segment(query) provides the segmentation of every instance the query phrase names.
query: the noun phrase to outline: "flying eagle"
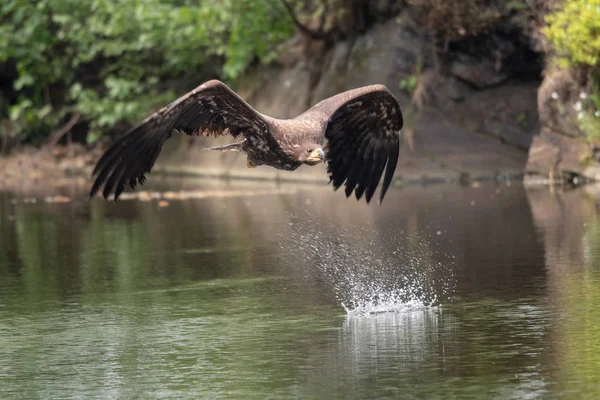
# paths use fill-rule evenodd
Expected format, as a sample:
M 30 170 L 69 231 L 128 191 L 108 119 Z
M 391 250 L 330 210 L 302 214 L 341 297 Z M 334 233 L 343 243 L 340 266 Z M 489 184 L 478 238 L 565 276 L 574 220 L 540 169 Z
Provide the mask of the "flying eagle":
M 336 191 L 345 181 L 345 193 L 348 198 L 353 191 L 358 201 L 364 193 L 366 201 L 370 201 L 385 170 L 379 199 L 381 203 L 392 180 L 399 156 L 399 141 L 403 118 L 398 102 L 384 85 L 373 85 L 347 91 L 324 100 L 293 119 L 276 119 L 260 113 L 255 110 L 224 83 L 217 80 L 210 80 L 151 115 L 128 131 L 102 155 L 93 172 L 95 180 L 89 196 L 94 196 L 104 184 L 103 195 L 106 200 L 113 193 L 115 202 L 128 183 L 133 189 L 138 183 L 143 184 L 158 156 L 164 143 L 175 130 L 189 135 L 220 136 L 229 134 L 235 138 L 242 136 L 242 141 L 222 146 L 212 147 L 207 150 L 240 151 L 247 153 L 247 167 L 266 165 L 283 170 L 293 171 L 303 164 L 313 165 L 326 161 L 328 175 Z

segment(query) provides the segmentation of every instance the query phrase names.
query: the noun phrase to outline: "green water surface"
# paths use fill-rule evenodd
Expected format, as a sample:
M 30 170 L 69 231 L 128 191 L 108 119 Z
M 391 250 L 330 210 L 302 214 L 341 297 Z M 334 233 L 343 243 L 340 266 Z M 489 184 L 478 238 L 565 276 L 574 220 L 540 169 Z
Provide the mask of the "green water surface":
M 296 193 L 173 201 L 161 208 L 156 201 L 123 201 L 116 204 L 75 195 L 70 203 L 24 203 L 21 195 L 0 193 L 0 398 L 49 399 L 72 398 L 204 398 L 208 399 L 331 398 L 523 399 L 528 398 L 600 398 L 600 228 L 595 197 L 583 190 L 559 193 L 504 185 L 410 187 L 392 190 L 383 205 L 357 203 L 328 188 L 300 188 Z

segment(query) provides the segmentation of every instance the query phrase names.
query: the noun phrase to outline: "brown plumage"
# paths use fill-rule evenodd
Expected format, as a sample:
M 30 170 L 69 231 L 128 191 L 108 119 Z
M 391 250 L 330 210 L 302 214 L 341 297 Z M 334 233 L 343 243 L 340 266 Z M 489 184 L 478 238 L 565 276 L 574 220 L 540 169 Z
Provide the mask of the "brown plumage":
M 264 165 L 291 171 L 303 164 L 314 165 L 321 161 L 327 162 L 327 171 L 335 191 L 344 184 L 347 198 L 354 191 L 357 201 L 364 195 L 369 203 L 382 176 L 383 180 L 379 198 L 381 202 L 391 182 L 398 160 L 400 131 L 404 122 L 398 102 L 384 85 L 373 85 L 347 91 L 324 100 L 297 117 L 285 120 L 273 118 L 259 113 L 222 82 L 214 80 L 205 83 L 156 112 L 129 130 L 104 153 L 93 171 L 95 180 L 89 196 L 94 195 L 104 184 L 103 195 L 106 199 L 113 193 L 115 201 L 128 183 L 133 189 L 138 183 L 143 184 L 165 142 L 175 130 L 190 135 L 220 136 L 228 134 L 236 138 L 242 136 L 245 140 L 230 145 L 214 147 L 209 150 L 238 150 L 247 153 L 249 167 Z

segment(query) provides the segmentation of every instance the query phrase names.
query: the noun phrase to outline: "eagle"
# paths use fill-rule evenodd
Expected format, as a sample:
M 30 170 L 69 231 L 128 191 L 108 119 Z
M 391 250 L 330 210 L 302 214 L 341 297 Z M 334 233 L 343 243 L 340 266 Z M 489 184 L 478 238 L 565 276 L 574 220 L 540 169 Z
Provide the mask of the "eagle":
M 226 145 L 207 148 L 207 150 L 228 151 L 241 151 L 247 155 L 247 167 L 268 166 L 292 172 L 303 164 L 313 166 L 325 161 L 329 181 L 336 190 L 345 184 L 345 194 L 348 199 L 353 191 L 358 202 L 364 194 L 366 202 L 370 202 L 383 175 L 379 198 L 380 204 L 392 180 L 399 158 L 400 136 L 403 120 L 401 109 L 395 97 L 384 85 L 370 85 L 343 92 L 321 101 L 293 119 L 278 119 L 259 113 L 224 83 L 218 80 L 210 80 L 162 108 L 134 126 L 106 150 L 97 163 L 92 174 L 94 182 L 90 192 L 91 198 L 103 187 L 102 195 L 107 200 L 112 193 L 115 202 L 128 184 L 132 189 L 145 182 L 146 174 L 150 172 L 166 140 L 177 130 L 188 135 L 219 136 L 229 135 L 244 140 Z

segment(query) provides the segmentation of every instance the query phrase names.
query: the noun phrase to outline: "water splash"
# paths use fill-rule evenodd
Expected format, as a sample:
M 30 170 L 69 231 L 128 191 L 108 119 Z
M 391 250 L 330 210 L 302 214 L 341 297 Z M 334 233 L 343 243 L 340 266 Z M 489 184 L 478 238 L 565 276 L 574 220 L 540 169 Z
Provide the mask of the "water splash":
M 349 316 L 353 316 L 391 312 L 402 312 L 437 307 L 440 298 L 448 294 L 453 290 L 452 257 L 437 253 L 432 249 L 431 241 L 436 239 L 422 238 L 415 234 L 405 236 L 401 230 L 397 237 L 384 237 L 388 242 L 383 242 L 381 233 L 371 226 L 357 224 L 356 230 L 350 230 L 331 225 L 315 230 L 318 225 L 303 216 L 302 223 L 296 223 L 292 233 L 287 239 L 293 241 L 293 245 L 284 244 L 286 252 L 291 252 L 296 265 L 304 263 L 305 279 L 317 280 L 329 287 L 336 299 Z M 303 229 L 304 223 L 311 228 Z
M 363 271 L 357 275 L 356 271 L 345 276 L 344 282 L 335 282 L 336 296 L 344 309 L 349 316 L 356 316 L 389 312 L 406 312 L 434 307 L 438 300 L 436 291 L 427 280 L 414 273 L 409 273 L 405 267 L 402 273 L 407 274 L 399 277 L 389 271 L 378 269 Z
M 413 298 L 407 301 L 402 293 L 393 293 L 381 292 L 374 295 L 369 295 L 364 298 L 360 297 L 347 304 L 342 302 L 341 304 L 349 317 L 391 312 L 402 312 L 419 310 L 433 308 L 437 308 L 433 305 L 436 301 L 435 297 L 431 302 L 425 302 L 418 298 Z

